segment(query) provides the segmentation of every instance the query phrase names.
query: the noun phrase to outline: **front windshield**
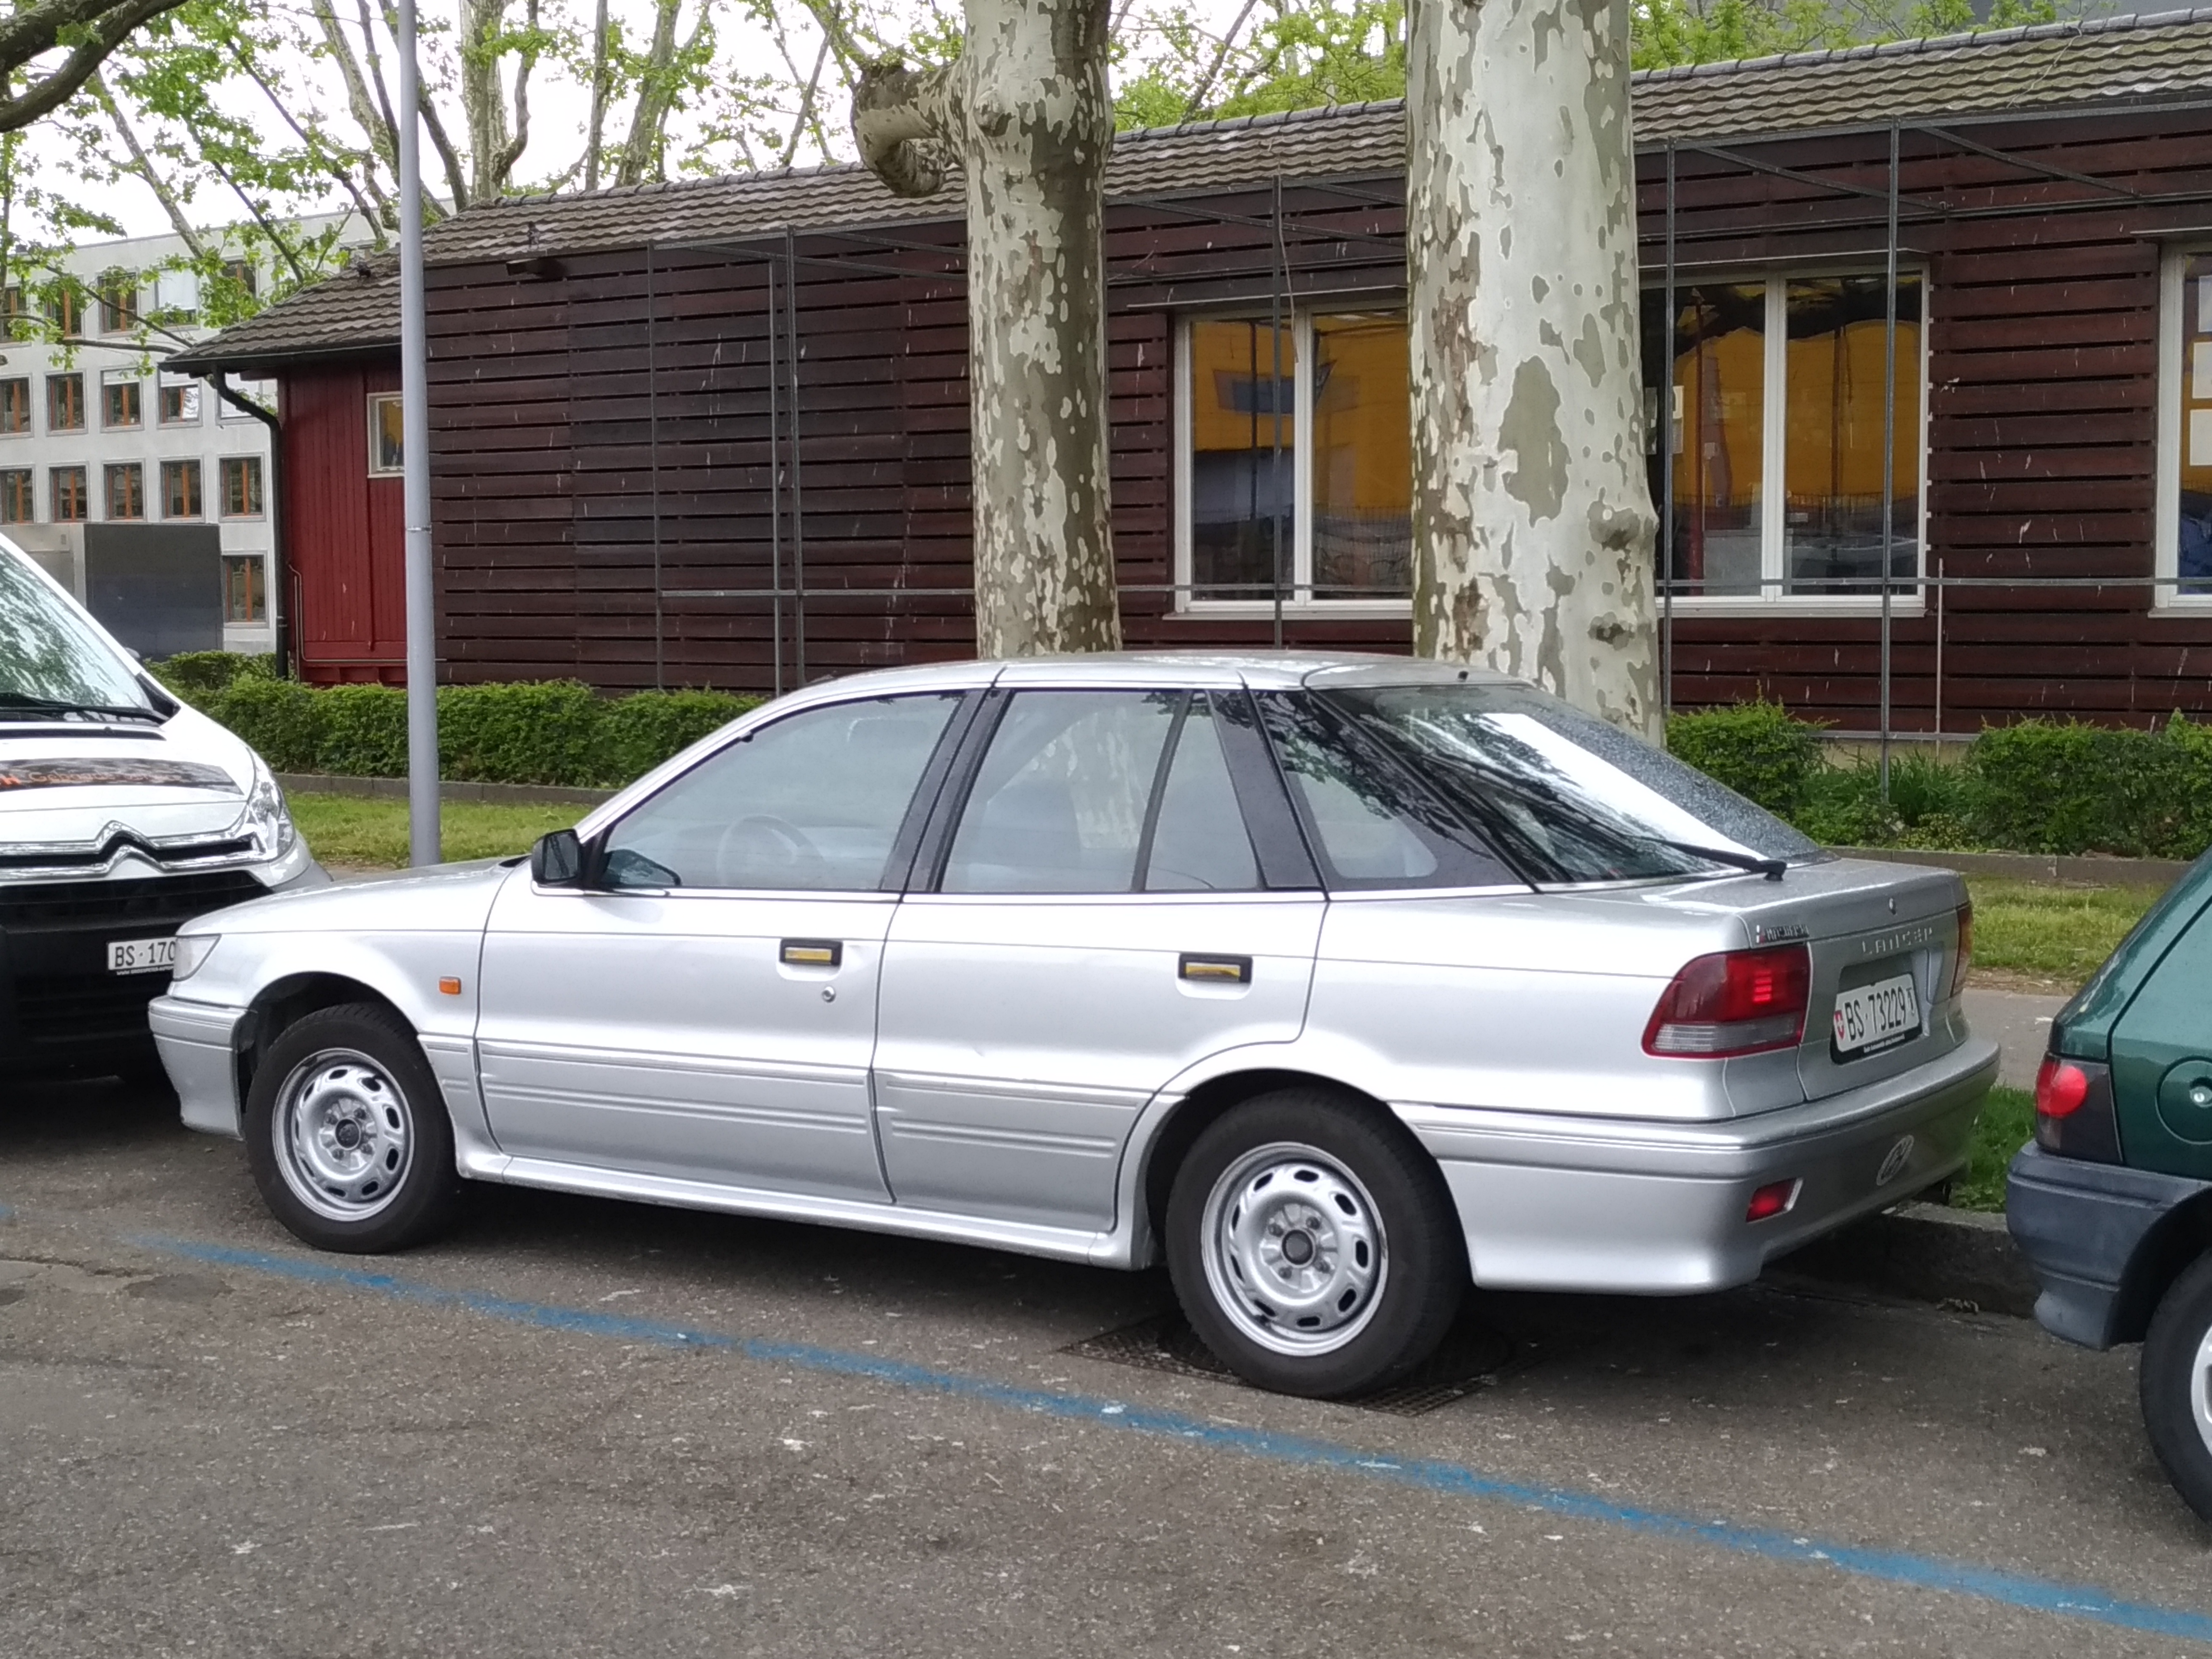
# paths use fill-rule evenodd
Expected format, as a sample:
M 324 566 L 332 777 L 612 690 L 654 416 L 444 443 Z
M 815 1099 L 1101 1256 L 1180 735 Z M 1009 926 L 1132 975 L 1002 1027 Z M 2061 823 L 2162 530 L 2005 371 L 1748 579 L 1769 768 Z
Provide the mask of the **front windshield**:
M 1755 805 L 1667 754 L 1530 687 L 1493 684 L 1335 690 L 1320 696 L 1350 723 L 1394 751 L 1528 880 L 1542 884 L 1649 878 L 1710 873 L 1733 866 L 1694 849 L 1705 848 L 1750 857 L 1800 861 L 1822 856 L 1818 845 Z
M 150 706 L 135 672 L 25 561 L 0 550 L 0 719 L 27 708 L 45 711 L 73 708 L 149 710 Z

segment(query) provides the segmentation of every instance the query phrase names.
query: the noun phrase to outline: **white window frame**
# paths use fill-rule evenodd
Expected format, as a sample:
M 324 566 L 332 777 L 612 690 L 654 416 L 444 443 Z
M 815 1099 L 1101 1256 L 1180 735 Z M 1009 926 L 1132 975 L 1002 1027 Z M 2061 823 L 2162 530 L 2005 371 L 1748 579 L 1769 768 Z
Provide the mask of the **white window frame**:
M 275 407 L 278 388 L 275 377 L 240 378 L 230 383 L 232 390 L 251 401 L 258 401 L 265 407 Z M 240 422 L 257 420 L 257 416 L 226 401 L 217 398 L 218 422 Z
M 1879 615 L 1883 605 L 1879 587 L 1850 593 L 1793 594 L 1787 592 L 1786 489 L 1766 487 L 1761 500 L 1761 589 L 1758 594 L 1673 594 L 1672 609 L 1676 616 L 1785 615 L 1812 617 Z M 1678 280 L 1677 288 L 1759 280 L 1765 285 L 1761 480 L 1786 483 L 1787 417 L 1787 286 L 1792 281 L 1886 275 L 1883 270 L 1854 267 L 1701 274 L 1693 281 Z M 1898 282 L 1917 279 L 1921 291 L 1919 432 L 1919 486 L 1916 520 L 1918 574 L 1890 588 L 1890 611 L 1893 617 L 1924 614 L 1929 564 L 1928 529 L 1929 353 L 1932 284 L 1928 269 L 1899 264 Z M 1666 526 L 1661 523 L 1659 554 L 1663 557 Z M 1644 293 L 1661 291 L 1660 285 L 1645 282 Z M 1662 501 L 1654 499 L 1654 512 L 1663 512 Z
M 371 477 L 398 477 L 404 474 L 404 447 L 406 439 L 403 408 L 401 425 L 401 440 L 403 447 L 403 463 L 401 466 L 388 467 L 380 465 L 379 441 L 380 424 L 377 413 L 380 404 L 401 405 L 404 393 L 396 392 L 368 393 L 365 407 L 368 476 Z
M 1285 447 L 1291 463 L 1293 512 L 1292 580 L 1284 592 L 1279 608 L 1285 616 L 1393 619 L 1411 617 L 1411 599 L 1322 599 L 1312 597 L 1312 490 L 1313 310 L 1287 312 L 1285 320 L 1294 351 L 1292 430 Z M 1192 328 L 1202 321 L 1271 321 L 1270 313 L 1245 311 L 1192 313 L 1177 318 L 1174 329 L 1172 475 L 1175 595 L 1170 615 L 1206 618 L 1272 617 L 1279 609 L 1274 598 L 1202 599 L 1195 597 L 1192 520 Z M 1322 314 L 1403 304 L 1395 298 L 1364 302 L 1358 295 L 1333 295 Z
M 155 378 L 156 395 L 155 426 L 175 429 L 203 424 L 204 405 L 200 384 L 196 377 L 159 371 Z M 187 416 L 175 420 L 167 419 L 162 412 L 164 394 L 169 390 L 182 390 L 191 412 Z
M 2159 350 L 2157 436 L 2155 444 L 2154 575 L 2161 580 L 2153 591 L 2152 611 L 2201 613 L 2212 609 L 2212 593 L 2184 595 L 2172 584 L 2179 578 L 2179 487 L 2185 435 L 2182 422 L 2187 374 L 2183 325 L 2185 266 L 2192 258 L 2212 257 L 2212 243 L 2189 242 L 2169 248 L 2161 260 L 2158 331 Z M 2212 319 L 2212 307 L 2203 307 L 2204 316 Z

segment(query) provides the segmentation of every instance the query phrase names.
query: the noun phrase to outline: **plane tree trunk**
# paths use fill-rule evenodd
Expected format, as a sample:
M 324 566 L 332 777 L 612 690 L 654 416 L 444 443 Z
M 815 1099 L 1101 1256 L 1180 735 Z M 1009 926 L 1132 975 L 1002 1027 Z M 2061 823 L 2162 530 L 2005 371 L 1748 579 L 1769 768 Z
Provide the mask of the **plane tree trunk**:
M 1409 33 L 1407 254 L 1413 378 L 1414 648 L 1419 655 L 1479 663 L 1528 678 L 1616 726 L 1656 739 L 1662 725 L 1656 667 L 1652 512 L 1644 459 L 1633 161 L 1629 122 L 1629 0 L 1413 0 Z
M 1109 524 L 1101 187 L 1115 125 L 1105 73 L 1109 0 L 965 0 L 963 53 L 955 64 L 919 72 L 891 61 L 865 68 L 854 94 L 854 131 L 864 161 L 897 194 L 930 195 L 957 164 L 965 192 L 976 638 L 980 655 L 1009 656 L 1117 649 L 1121 635 Z

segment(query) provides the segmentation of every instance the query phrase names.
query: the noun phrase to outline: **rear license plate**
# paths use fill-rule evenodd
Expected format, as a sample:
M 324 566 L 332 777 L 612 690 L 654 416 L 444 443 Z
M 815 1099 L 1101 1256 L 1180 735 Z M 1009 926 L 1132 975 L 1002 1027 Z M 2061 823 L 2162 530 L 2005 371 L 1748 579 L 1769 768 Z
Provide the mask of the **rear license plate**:
M 172 970 L 175 965 L 177 941 L 173 937 L 110 942 L 107 946 L 107 969 L 114 974 L 131 974 Z
M 1835 1048 L 1840 1054 L 1853 1054 L 1919 1030 L 1921 1023 L 1914 979 L 1909 974 L 1839 992 L 1832 1016 Z

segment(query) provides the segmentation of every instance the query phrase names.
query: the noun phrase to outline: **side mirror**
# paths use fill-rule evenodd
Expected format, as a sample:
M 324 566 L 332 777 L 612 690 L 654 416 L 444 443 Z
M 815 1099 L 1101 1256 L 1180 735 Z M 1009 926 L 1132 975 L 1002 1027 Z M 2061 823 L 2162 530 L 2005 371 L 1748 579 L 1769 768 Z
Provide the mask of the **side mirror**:
M 541 836 L 533 846 L 531 855 L 531 867 L 533 882 L 539 886 L 560 887 L 580 885 L 584 861 L 581 844 L 573 829 L 562 829 Z

